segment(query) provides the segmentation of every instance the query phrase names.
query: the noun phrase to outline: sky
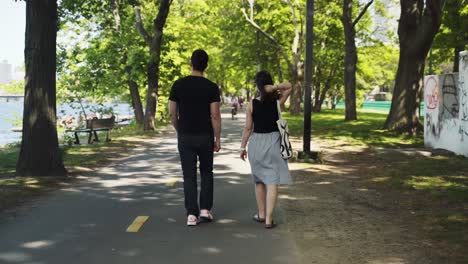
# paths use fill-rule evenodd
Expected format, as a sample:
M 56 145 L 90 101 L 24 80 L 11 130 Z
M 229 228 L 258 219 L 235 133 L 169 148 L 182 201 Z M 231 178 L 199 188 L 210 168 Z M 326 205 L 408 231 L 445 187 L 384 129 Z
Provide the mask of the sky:
M 15 66 L 19 66 L 23 65 L 24 59 L 24 46 L 25 24 L 25 9 L 26 5 L 24 1 L 4 0 L 0 0 L 0 61 L 6 60 Z

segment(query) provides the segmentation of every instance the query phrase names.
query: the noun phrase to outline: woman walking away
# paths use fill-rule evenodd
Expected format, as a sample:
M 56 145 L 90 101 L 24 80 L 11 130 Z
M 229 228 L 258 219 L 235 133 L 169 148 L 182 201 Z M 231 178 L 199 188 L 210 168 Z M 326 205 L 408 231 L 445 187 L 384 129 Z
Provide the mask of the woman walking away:
M 269 229 L 277 226 L 273 219 L 273 212 L 276 204 L 278 192 L 278 185 L 284 185 L 291 184 L 292 182 L 289 172 L 287 161 L 283 159 L 280 150 L 280 134 L 276 122 L 279 118 L 278 108 L 277 103 L 283 104 L 291 93 L 292 87 L 290 83 L 284 83 L 273 85 L 273 81 L 271 75 L 265 71 L 259 71 L 254 79 L 260 96 L 252 100 L 246 109 L 246 121 L 240 151 L 240 158 L 245 161 L 247 155 L 246 146 L 248 141 L 248 157 L 251 167 L 252 175 L 255 186 L 256 199 L 258 207 L 258 212 L 253 215 L 253 220 L 261 223 L 265 223 L 265 228 Z

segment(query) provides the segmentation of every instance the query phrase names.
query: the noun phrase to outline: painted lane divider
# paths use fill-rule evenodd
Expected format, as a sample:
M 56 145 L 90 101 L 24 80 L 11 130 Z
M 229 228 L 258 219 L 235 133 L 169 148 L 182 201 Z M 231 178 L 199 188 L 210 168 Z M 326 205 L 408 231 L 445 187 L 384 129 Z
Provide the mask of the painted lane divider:
M 134 233 L 139 231 L 139 230 L 146 221 L 148 220 L 149 216 L 140 216 L 136 217 L 132 224 L 127 228 L 126 232 L 132 232 Z
M 176 184 L 178 180 L 175 178 L 171 178 L 167 183 L 166 181 L 166 185 L 169 186 L 174 186 L 175 184 L 175 182 Z

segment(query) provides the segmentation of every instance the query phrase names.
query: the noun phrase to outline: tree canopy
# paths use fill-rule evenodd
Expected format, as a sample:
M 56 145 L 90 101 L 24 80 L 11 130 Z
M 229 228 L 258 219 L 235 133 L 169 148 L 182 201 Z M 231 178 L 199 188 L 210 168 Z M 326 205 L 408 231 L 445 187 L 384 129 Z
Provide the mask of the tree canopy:
M 178 0 L 172 2 L 164 32 L 161 54 L 158 102 L 160 106 L 157 115 L 163 119 L 169 90 L 176 79 L 189 73 L 189 59 L 192 51 L 198 48 L 204 48 L 210 56 L 207 77 L 218 83 L 224 95 L 252 96 L 255 92 L 253 77 L 259 67 L 271 72 L 276 81 L 293 80 L 290 64 L 294 59 L 295 32 L 299 33 L 298 46 L 304 46 L 305 0 L 286 1 L 256 0 L 236 1 Z M 149 18 L 157 12 L 157 1 L 92 0 L 88 1 L 62 1 L 59 9 L 60 19 L 58 63 L 58 90 L 61 99 L 74 95 L 86 97 L 96 100 L 113 100 L 132 101 L 128 81 L 134 81 L 143 100 L 147 88 L 146 65 L 149 58 L 145 41 L 140 37 L 135 24 L 134 6 L 140 6 L 142 17 Z M 357 67 L 356 84 L 358 108 L 365 94 L 375 89 L 391 91 L 394 84 L 399 50 L 395 32 L 380 21 L 396 23 L 397 17 L 391 17 L 387 12 L 388 6 L 395 1 L 375 1 L 356 25 Z M 329 1 L 317 0 L 315 5 L 313 92 L 313 110 L 320 111 L 323 100 L 330 98 L 342 99 L 344 88 L 344 45 L 343 26 L 340 20 L 342 13 L 342 1 Z M 464 26 L 467 10 L 463 0 L 457 0 L 460 16 L 455 18 L 449 16 L 451 6 L 448 1 L 441 30 L 434 43 L 434 63 L 436 71 L 442 71 L 445 62 L 453 61 L 454 48 L 466 42 Z M 276 44 L 265 35 L 257 34 L 257 29 L 245 19 L 253 16 L 253 21 L 263 30 L 276 40 Z M 357 1 L 353 19 L 357 16 L 367 2 Z M 305 52 L 303 48 L 296 59 L 303 64 Z M 149 29 L 153 20 L 146 18 L 144 26 Z M 114 11 L 113 3 L 118 3 L 118 17 Z M 452 10 L 458 7 L 454 3 Z M 296 77 L 301 81 L 303 76 Z

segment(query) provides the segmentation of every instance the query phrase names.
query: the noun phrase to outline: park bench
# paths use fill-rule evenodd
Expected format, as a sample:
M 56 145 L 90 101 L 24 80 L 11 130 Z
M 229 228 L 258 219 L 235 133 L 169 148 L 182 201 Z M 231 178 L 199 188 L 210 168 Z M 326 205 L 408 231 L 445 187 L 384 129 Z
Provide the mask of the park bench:
M 97 132 L 104 131 L 106 132 L 106 142 L 110 142 L 110 130 L 114 128 L 115 124 L 115 115 L 110 118 L 101 119 L 95 118 L 90 120 L 86 120 L 86 128 L 80 129 L 69 129 L 64 132 L 69 132 L 74 133 L 75 140 L 74 144 L 81 144 L 79 139 L 78 134 L 83 133 L 88 133 L 88 144 L 92 144 L 94 142 L 99 142 L 99 140 Z M 94 140 L 93 138 L 94 135 Z

